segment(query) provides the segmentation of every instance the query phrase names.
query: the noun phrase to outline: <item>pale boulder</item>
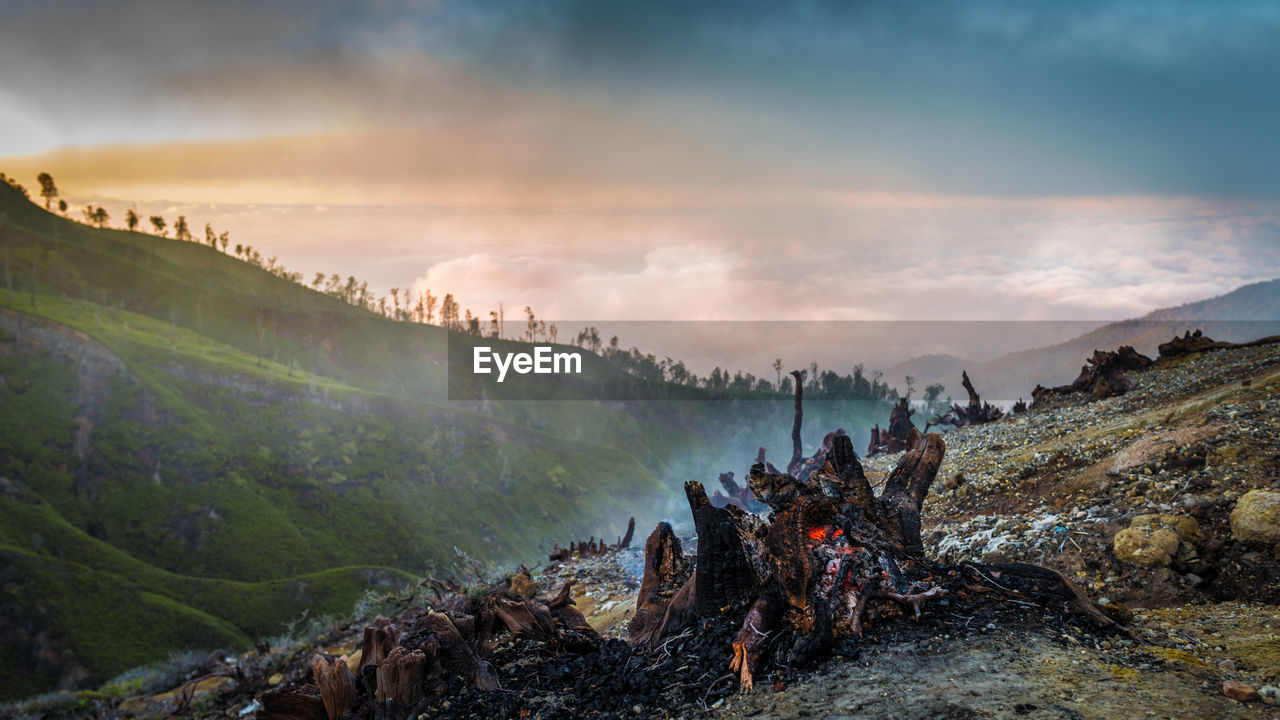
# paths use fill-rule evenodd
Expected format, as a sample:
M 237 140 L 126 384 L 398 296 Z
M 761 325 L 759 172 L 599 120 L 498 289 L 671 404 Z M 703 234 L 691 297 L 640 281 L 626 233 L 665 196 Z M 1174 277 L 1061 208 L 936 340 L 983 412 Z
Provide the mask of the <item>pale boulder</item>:
M 1167 566 L 1178 552 L 1181 543 L 1193 543 L 1203 537 L 1197 521 L 1189 516 L 1175 515 L 1148 515 L 1136 516 L 1130 523 L 1130 527 L 1117 533 L 1113 540 L 1113 552 L 1119 560 L 1141 565 L 1154 566 Z
M 1240 497 L 1230 516 L 1230 523 L 1234 537 L 1242 542 L 1258 544 L 1272 544 L 1280 542 L 1280 492 L 1264 490 L 1253 490 Z

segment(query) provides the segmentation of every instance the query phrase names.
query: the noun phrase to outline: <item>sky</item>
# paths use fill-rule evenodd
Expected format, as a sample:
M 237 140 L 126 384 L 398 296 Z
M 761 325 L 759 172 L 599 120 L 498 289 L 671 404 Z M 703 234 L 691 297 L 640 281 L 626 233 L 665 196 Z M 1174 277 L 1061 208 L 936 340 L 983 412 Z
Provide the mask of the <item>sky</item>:
M 103 204 L 119 220 L 127 207 L 207 223 L 303 272 L 354 274 L 382 293 L 393 287 L 453 293 L 477 313 L 529 305 L 549 319 L 934 319 L 1111 320 L 1220 294 L 1246 283 L 1280 276 L 1280 43 L 1280 6 L 1274 3 L 1110 2 L 590 2 L 579 0 L 309 2 L 0 0 L 0 169 L 32 186 L 37 172 L 50 171 L 73 204 Z

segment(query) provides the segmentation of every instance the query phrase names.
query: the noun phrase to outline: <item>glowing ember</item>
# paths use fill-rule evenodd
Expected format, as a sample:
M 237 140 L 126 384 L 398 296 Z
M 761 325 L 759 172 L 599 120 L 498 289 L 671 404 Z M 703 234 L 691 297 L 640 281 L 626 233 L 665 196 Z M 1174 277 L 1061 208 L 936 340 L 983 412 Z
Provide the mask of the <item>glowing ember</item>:
M 808 533 L 808 537 L 812 540 L 820 542 L 832 542 L 837 540 L 843 536 L 843 529 L 828 525 L 826 526 L 819 526 L 811 529 Z

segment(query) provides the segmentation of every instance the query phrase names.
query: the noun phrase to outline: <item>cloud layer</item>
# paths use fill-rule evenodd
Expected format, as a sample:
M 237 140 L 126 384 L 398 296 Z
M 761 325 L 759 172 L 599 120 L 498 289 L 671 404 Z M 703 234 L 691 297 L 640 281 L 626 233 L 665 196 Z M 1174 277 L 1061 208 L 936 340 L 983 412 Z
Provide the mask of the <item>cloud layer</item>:
M 0 64 L 15 69 L 0 81 L 0 157 L 43 152 L 65 146 L 323 136 L 338 150 L 330 157 L 313 138 L 286 145 L 295 163 L 268 167 L 293 182 L 326 157 L 333 173 L 370 184 L 383 179 L 420 192 L 445 185 L 481 193 L 497 184 L 510 196 L 549 185 L 567 193 L 614 186 L 649 189 L 869 191 L 966 195 L 1177 194 L 1274 198 L 1280 191 L 1280 147 L 1271 137 L 1280 117 L 1279 10 L 1271 2 L 1183 3 L 858 2 L 587 2 L 580 0 L 385 2 L 354 5 L 332 1 L 267 3 L 128 0 L 108 3 L 62 1 L 16 3 L 0 28 Z M 250 180 L 271 155 L 248 155 L 251 146 L 239 149 L 240 180 Z M 161 156 L 198 152 L 163 146 Z M 196 161 L 182 179 L 196 182 Z
M 974 2 L 588 2 L 584 0 L 312 2 L 84 1 L 12 2 L 0 27 L 0 66 L 22 69 L 0 78 L 0 169 L 27 182 L 49 170 L 72 200 L 105 204 L 119 218 L 128 203 L 218 226 L 299 271 L 356 274 L 381 291 L 412 286 L 453 293 L 483 317 L 500 303 L 555 319 L 1114 319 L 1198 299 L 1279 274 L 1280 127 L 1280 9 L 1271 3 Z

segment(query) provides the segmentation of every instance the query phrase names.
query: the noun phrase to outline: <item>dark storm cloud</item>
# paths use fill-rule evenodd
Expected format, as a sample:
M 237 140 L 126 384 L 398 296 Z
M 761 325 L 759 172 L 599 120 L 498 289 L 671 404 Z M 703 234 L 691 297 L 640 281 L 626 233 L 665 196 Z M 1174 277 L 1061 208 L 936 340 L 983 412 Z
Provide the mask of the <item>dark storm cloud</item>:
M 624 98 L 638 94 L 692 97 L 719 110 L 692 118 L 782 149 L 779 162 L 809 164 L 815 180 L 841 184 L 874 175 L 880 183 L 925 190 L 1006 193 L 1186 193 L 1272 195 L 1280 190 L 1280 146 L 1272 135 L 1280 119 L 1280 7 L 1264 3 L 1071 3 L 687 2 L 601 3 L 575 0 L 520 6 L 484 57 L 510 71 L 591 82 Z
M 49 134 L 31 152 L 60 144 L 305 132 L 356 116 L 364 123 L 412 123 L 427 114 L 521 115 L 523 99 L 452 101 L 466 86 L 487 97 L 494 88 L 512 88 L 547 103 L 591 100 L 647 127 L 668 126 L 739 156 L 758 173 L 733 171 L 733 183 L 966 194 L 1191 194 L 1273 197 L 1280 192 L 1280 147 L 1272 133 L 1280 123 L 1280 7 L 1266 3 L 787 2 L 538 0 L 340 3 L 336 2 L 133 2 L 10 2 L 1 29 L 0 125 L 7 115 Z M 442 90 L 438 67 L 453 73 Z M 18 153 L 11 137 L 0 154 Z

